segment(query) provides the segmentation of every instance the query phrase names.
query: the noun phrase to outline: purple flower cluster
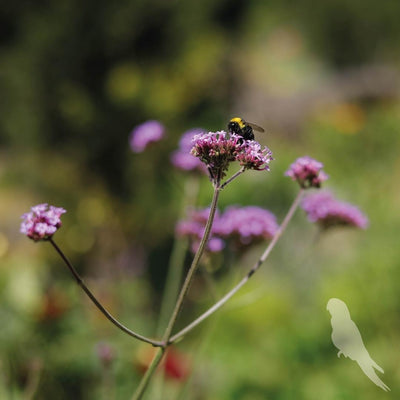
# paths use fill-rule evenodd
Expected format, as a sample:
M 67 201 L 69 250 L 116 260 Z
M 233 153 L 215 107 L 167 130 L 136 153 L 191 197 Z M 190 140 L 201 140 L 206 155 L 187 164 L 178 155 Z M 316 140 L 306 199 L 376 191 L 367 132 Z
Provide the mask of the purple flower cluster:
M 262 148 L 258 142 L 250 140 L 244 140 L 242 136 L 222 131 L 211 132 L 195 135 L 193 139 L 193 146 L 191 150 L 191 154 L 197 157 L 208 167 L 213 180 L 217 181 L 224 177 L 230 163 L 237 160 L 245 169 L 264 170 L 269 170 L 268 165 L 272 159 L 272 152 L 266 147 Z
M 324 229 L 336 226 L 348 226 L 366 229 L 368 225 L 368 218 L 355 206 L 345 202 L 337 200 L 330 192 L 318 192 L 305 197 L 301 206 L 306 213 L 310 221 L 318 224 Z
M 196 157 L 191 154 L 190 152 L 193 145 L 193 140 L 194 136 L 200 134 L 205 131 L 199 128 L 195 128 L 185 132 L 182 136 L 179 142 L 179 146 L 178 150 L 174 151 L 171 156 L 171 161 L 174 166 L 179 169 L 186 171 L 191 171 L 195 170 L 206 171 L 205 165 Z
M 241 249 L 262 240 L 269 240 L 275 235 L 279 228 L 275 217 L 270 211 L 254 206 L 249 206 L 243 207 L 233 206 L 226 209 L 222 215 L 216 214 L 208 246 L 208 251 L 215 252 L 221 251 L 225 247 L 225 243 L 229 241 L 234 245 L 236 249 Z M 204 229 L 209 213 L 209 208 L 201 210 L 191 211 L 187 220 L 181 221 L 177 224 L 176 230 L 177 236 L 187 236 L 191 238 L 193 243 L 192 251 L 195 251 L 204 233 Z
M 31 212 L 26 213 L 22 216 L 23 222 L 21 223 L 20 232 L 26 235 L 31 239 L 35 241 L 49 239 L 61 226 L 61 215 L 67 211 L 59 207 L 49 206 L 45 203 L 34 206 L 31 208 Z
M 272 153 L 267 147 L 262 148 L 260 144 L 256 141 L 249 141 L 251 140 L 245 142 L 245 145 L 242 151 L 237 154 L 236 160 L 239 161 L 240 165 L 247 169 L 262 170 L 269 170 L 269 163 L 273 160 Z
M 165 134 L 165 129 L 163 125 L 159 122 L 154 120 L 150 120 L 143 123 L 135 127 L 132 131 L 129 139 L 131 150 L 136 153 L 143 152 L 150 143 L 157 142 L 163 138 Z
M 227 208 L 223 214 L 219 219 L 216 228 L 216 233 L 221 237 L 225 239 L 233 239 L 241 245 L 248 245 L 263 239 L 272 239 L 278 230 L 279 228 L 274 214 L 267 210 L 256 206 L 248 206 L 242 207 L 232 206 Z
M 308 156 L 304 156 L 297 159 L 290 167 L 285 173 L 285 175 L 291 177 L 293 180 L 298 182 L 302 188 L 308 188 L 312 187 L 319 188 L 322 182 L 328 179 L 328 175 L 322 171 L 323 165 L 322 163 Z

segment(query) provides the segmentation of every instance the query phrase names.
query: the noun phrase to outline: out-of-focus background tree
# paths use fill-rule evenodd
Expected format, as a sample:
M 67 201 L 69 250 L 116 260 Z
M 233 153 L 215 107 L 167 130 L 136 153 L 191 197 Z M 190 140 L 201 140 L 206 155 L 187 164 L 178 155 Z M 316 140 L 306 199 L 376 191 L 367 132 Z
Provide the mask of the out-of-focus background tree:
M 257 138 L 272 149 L 275 158 L 270 173 L 249 172 L 222 193 L 221 208 L 231 204 L 255 204 L 266 207 L 282 218 L 295 193 L 295 185 L 282 175 L 294 158 L 307 154 L 323 162 L 330 179 L 326 185 L 343 199 L 357 204 L 370 218 L 368 231 L 336 230 L 319 237 L 300 211 L 267 264 L 226 308 L 176 347 L 184 361 L 177 357 L 178 370 L 190 365 L 191 379 L 182 371 L 171 374 L 160 399 L 245 399 L 376 399 L 390 396 L 374 386 L 351 360 L 338 359 L 330 338 L 331 329 L 325 303 L 334 296 L 346 301 L 373 358 L 386 370 L 383 379 L 396 399 L 400 391 L 400 295 L 400 248 L 397 243 L 400 229 L 400 113 L 399 88 L 400 2 L 394 0 L 384 2 L 331 0 L 320 2 L 256 1 L 90 1 L 63 0 L 3 3 L 0 7 L 0 324 L 0 398 L 27 399 L 34 390 L 38 399 L 129 399 L 149 357 L 148 349 L 115 330 L 82 295 L 49 245 L 30 242 L 19 233 L 20 216 L 34 204 L 46 202 L 68 209 L 56 239 L 107 307 L 132 329 L 154 336 L 175 225 L 181 211 L 186 175 L 172 167 L 169 158 L 183 132 L 189 128 L 222 129 L 234 114 L 265 127 L 269 134 Z M 140 154 L 132 154 L 127 140 L 132 127 L 148 119 L 157 119 L 167 127 L 168 138 Z M 181 319 L 188 322 L 213 300 L 203 279 L 197 279 Z M 260 247 L 236 264 L 233 272 L 219 272 L 216 290 L 221 293 L 257 259 Z M 108 343 L 114 351 L 114 362 L 107 372 L 98 356 L 98 342 Z M 207 206 L 211 192 L 209 182 L 203 177 L 197 205 Z

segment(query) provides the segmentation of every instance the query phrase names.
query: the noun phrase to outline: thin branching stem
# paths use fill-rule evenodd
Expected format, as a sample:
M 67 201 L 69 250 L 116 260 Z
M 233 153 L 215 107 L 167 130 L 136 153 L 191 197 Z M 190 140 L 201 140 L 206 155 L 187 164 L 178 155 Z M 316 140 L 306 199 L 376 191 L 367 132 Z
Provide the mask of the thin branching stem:
M 86 285 L 81 277 L 62 251 L 54 241 L 52 238 L 48 239 L 48 240 L 52 245 L 63 260 L 70 271 L 74 277 L 77 283 L 100 311 L 103 313 L 108 320 L 121 330 L 127 334 L 135 338 L 144 342 L 151 344 L 156 347 L 164 346 L 164 342 L 151 339 L 147 337 L 141 335 L 131 330 L 125 326 L 112 316 L 103 306 L 89 289 Z
M 227 294 L 190 324 L 170 338 L 169 343 L 172 343 L 182 338 L 186 334 L 219 309 L 237 292 L 246 284 L 253 274 L 257 271 L 267 258 L 274 247 L 285 230 L 300 202 L 304 191 L 304 189 L 300 189 L 299 193 L 293 202 L 280 227 L 267 247 L 259 259 L 248 272 L 239 283 L 234 286 Z
M 168 267 L 168 271 L 161 306 L 159 319 L 157 327 L 157 336 L 161 337 L 167 325 L 178 296 L 182 280 L 184 265 L 184 260 L 189 242 L 188 238 L 180 238 L 176 237 L 175 236 Z M 188 208 L 193 207 L 196 201 L 199 188 L 199 182 L 198 175 L 194 177 L 189 177 L 185 183 L 182 212 L 179 219 L 182 219 Z
M 210 211 L 203 236 L 198 249 L 194 257 L 190 268 L 187 274 L 178 297 L 177 301 L 163 336 L 163 340 L 164 346 L 158 349 L 150 365 L 140 383 L 131 400 L 138 400 L 142 399 L 144 393 L 151 379 L 162 359 L 167 348 L 171 342 L 170 339 L 173 328 L 176 322 L 186 296 L 191 284 L 196 271 L 197 271 L 201 257 L 206 247 L 210 234 L 217 206 L 220 190 L 220 179 L 219 176 L 215 183 L 212 201 L 210 207 Z
M 204 233 L 198 249 L 194 257 L 190 268 L 187 274 L 181 290 L 176 304 L 174 310 L 170 319 L 167 327 L 163 336 L 163 340 L 167 343 L 171 335 L 172 329 L 175 324 L 182 307 L 185 298 L 192 282 L 194 275 L 197 270 L 202 255 L 206 247 L 208 240 L 210 236 L 212 226 L 217 206 L 220 190 L 220 189 L 217 185 L 214 189 L 213 199 L 211 204 L 209 216 L 206 224 Z
M 245 172 L 245 167 L 243 167 L 233 175 L 222 184 L 220 188 L 221 190 L 225 188 L 226 186 L 243 173 Z

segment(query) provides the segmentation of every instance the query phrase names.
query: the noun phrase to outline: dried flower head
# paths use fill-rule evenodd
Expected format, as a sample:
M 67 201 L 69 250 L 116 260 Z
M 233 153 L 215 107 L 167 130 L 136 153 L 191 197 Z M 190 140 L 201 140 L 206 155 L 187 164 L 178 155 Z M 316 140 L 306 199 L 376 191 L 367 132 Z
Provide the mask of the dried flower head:
M 270 239 L 275 235 L 279 228 L 274 214 L 267 210 L 256 206 L 248 206 L 242 207 L 232 206 L 227 208 L 217 222 L 215 229 L 215 234 L 220 236 L 225 239 L 233 239 L 238 245 L 249 245 L 261 240 Z
M 285 175 L 291 177 L 293 180 L 298 182 L 302 188 L 308 188 L 312 187 L 319 188 L 322 182 L 328 179 L 328 175 L 322 171 L 323 165 L 321 162 L 317 161 L 311 157 L 305 156 L 306 157 L 301 157 L 296 160 L 285 173 Z
M 31 212 L 26 213 L 22 216 L 23 222 L 21 223 L 20 232 L 26 235 L 32 240 L 37 241 L 49 239 L 61 226 L 61 215 L 67 211 L 59 207 L 49 206 L 45 203 L 34 206 L 31 208 Z
M 150 143 L 157 142 L 163 138 L 165 134 L 165 129 L 163 125 L 159 122 L 154 120 L 150 120 L 143 123 L 135 127 L 132 131 L 130 135 L 130 146 L 132 151 L 136 153 L 143 152 Z
M 355 206 L 345 202 L 337 200 L 330 192 L 318 192 L 305 197 L 301 206 L 307 214 L 309 220 L 318 224 L 325 229 L 335 226 L 350 226 L 363 229 L 366 229 L 368 225 L 368 218 Z

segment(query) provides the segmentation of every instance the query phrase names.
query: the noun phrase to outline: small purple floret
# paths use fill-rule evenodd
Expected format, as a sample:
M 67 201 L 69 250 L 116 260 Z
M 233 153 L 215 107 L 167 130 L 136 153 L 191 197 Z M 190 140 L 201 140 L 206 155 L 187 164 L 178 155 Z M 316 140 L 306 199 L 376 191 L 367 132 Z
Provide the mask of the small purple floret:
M 302 188 L 308 188 L 312 187 L 319 188 L 322 182 L 328 179 L 328 175 L 323 171 L 322 172 L 323 165 L 322 163 L 308 156 L 304 156 L 297 159 L 290 167 L 285 173 L 285 175 L 291 177 L 293 180 L 298 182 Z
M 62 225 L 60 217 L 67 211 L 60 207 L 49 206 L 45 203 L 30 208 L 32 212 L 26 213 L 22 216 L 23 222 L 21 223 L 20 232 L 24 234 L 34 241 L 37 241 L 49 239 Z
M 143 152 L 150 143 L 158 142 L 164 137 L 165 133 L 165 129 L 163 125 L 159 122 L 154 120 L 150 120 L 143 123 L 135 127 L 132 131 L 129 138 L 131 150 L 136 153 Z
M 312 194 L 304 198 L 301 206 L 307 214 L 309 220 L 318 224 L 325 229 L 335 226 L 349 226 L 364 229 L 366 229 L 368 225 L 368 218 L 355 206 L 346 202 L 337 200 L 330 192 L 321 192 Z

